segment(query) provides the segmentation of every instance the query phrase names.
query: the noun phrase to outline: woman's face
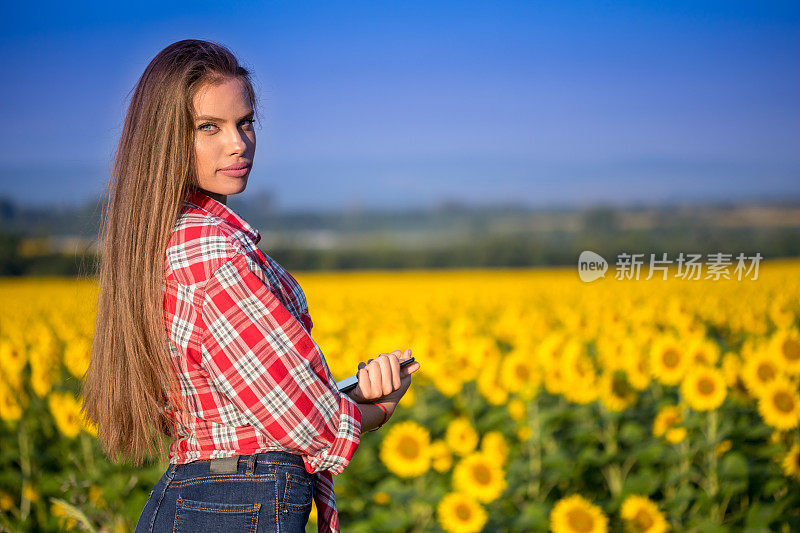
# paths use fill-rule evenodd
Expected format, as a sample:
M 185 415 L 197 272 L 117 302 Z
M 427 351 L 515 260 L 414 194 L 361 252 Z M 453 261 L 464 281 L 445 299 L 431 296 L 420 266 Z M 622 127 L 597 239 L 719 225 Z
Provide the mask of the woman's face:
M 199 187 L 208 194 L 222 203 L 226 203 L 227 195 L 242 193 L 245 189 L 255 153 L 256 139 L 253 123 L 254 111 L 251 106 L 243 82 L 238 78 L 226 78 L 223 82 L 216 84 L 207 83 L 201 86 L 194 97 L 193 102 L 195 114 L 195 141 L 196 171 Z

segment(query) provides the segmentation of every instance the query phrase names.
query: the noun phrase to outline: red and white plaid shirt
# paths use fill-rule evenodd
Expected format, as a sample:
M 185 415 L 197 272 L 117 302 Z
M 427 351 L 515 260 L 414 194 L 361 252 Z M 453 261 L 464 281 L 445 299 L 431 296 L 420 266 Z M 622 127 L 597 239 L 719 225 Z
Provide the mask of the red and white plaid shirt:
M 280 450 L 302 455 L 307 472 L 317 474 L 316 502 L 319 532 L 339 532 L 339 525 L 332 476 L 344 470 L 360 443 L 361 411 L 348 395 L 339 393 L 322 352 L 309 333 L 312 326 L 303 290 L 292 276 L 256 246 L 262 236 L 230 208 L 198 190 L 190 190 L 166 250 L 166 271 L 164 299 L 165 322 L 173 366 L 178 374 L 187 412 L 169 411 L 178 437 L 170 444 L 169 463 L 180 464 L 198 460 Z

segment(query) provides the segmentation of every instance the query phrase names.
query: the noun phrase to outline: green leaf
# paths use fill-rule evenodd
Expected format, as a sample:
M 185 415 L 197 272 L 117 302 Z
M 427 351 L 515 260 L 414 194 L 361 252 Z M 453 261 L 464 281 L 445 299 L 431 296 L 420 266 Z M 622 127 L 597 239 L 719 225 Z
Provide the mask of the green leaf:
M 748 466 L 746 458 L 739 452 L 732 451 L 724 455 L 720 463 L 720 478 L 728 480 L 737 480 L 746 478 L 748 474 Z
M 765 532 L 769 531 L 770 522 L 774 519 L 775 511 L 775 506 L 770 504 L 763 504 L 755 501 L 747 512 L 745 524 L 747 533 Z

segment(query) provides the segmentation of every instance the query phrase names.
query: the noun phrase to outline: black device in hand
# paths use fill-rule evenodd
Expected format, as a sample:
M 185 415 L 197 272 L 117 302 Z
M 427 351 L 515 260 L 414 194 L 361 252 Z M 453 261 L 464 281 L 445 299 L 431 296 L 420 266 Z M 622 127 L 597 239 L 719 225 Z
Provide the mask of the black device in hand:
M 336 382 L 337 387 L 340 392 L 345 393 L 355 388 L 358 383 L 357 375 L 353 375 Z M 414 362 L 414 357 L 401 362 L 400 365 L 400 369 Z

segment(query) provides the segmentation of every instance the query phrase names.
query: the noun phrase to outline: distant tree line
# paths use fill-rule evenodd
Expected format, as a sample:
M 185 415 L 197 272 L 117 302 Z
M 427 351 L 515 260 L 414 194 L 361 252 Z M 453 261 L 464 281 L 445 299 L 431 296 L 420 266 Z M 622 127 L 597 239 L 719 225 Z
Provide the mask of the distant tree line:
M 612 265 L 620 253 L 644 253 L 646 261 L 653 252 L 659 260 L 664 252 L 668 254 L 668 259 L 675 260 L 679 253 L 725 253 L 754 255 L 757 251 L 765 259 L 800 256 L 800 231 L 796 228 L 709 228 L 697 227 L 645 230 L 620 230 L 603 223 L 579 232 L 554 232 L 543 235 L 519 232 L 502 235 L 476 236 L 472 241 L 458 241 L 416 248 L 389 244 L 363 248 L 318 249 L 284 246 L 268 248 L 264 251 L 291 271 L 375 269 L 444 268 L 474 267 L 479 268 L 556 266 L 574 266 L 581 251 L 591 250 L 603 256 Z M 0 275 L 9 276 L 32 275 L 93 275 L 97 257 L 93 254 L 47 254 L 31 256 L 21 253 L 22 236 L 0 229 Z

